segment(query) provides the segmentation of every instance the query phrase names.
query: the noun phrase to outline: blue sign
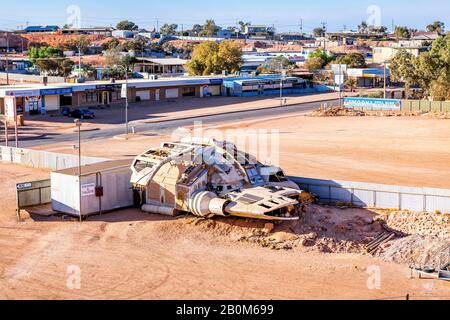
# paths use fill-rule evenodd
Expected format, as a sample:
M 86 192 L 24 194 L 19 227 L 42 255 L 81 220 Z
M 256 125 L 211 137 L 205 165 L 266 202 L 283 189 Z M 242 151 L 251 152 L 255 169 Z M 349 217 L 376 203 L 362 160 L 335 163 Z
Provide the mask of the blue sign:
M 402 104 L 401 100 L 395 99 L 383 99 L 361 98 L 344 98 L 344 106 L 348 108 L 356 108 L 366 110 L 401 110 L 401 106 Z
M 210 79 L 210 84 L 213 85 L 222 85 L 223 81 L 223 79 Z
M 40 95 L 44 96 L 45 95 L 60 95 L 69 94 L 73 93 L 72 88 L 52 88 L 50 89 L 41 89 L 40 91 Z

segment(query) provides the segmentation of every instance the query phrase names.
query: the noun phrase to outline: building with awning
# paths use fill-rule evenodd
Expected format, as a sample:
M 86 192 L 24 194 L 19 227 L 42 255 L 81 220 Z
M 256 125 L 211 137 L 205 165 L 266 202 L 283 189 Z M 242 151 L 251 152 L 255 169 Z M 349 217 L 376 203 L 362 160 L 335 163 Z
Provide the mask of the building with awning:
M 382 68 L 349 68 L 347 71 L 347 76 L 356 80 L 358 87 L 379 87 L 384 85 L 384 77 L 386 73 L 387 84 L 390 82 L 390 71 L 387 67 L 386 69 Z
M 282 77 L 279 75 L 268 75 L 264 76 L 229 78 L 223 80 L 223 95 L 228 96 L 248 96 L 271 95 L 275 95 L 280 93 L 281 86 L 285 94 L 303 93 L 310 87 L 310 83 L 306 80 L 296 77 Z

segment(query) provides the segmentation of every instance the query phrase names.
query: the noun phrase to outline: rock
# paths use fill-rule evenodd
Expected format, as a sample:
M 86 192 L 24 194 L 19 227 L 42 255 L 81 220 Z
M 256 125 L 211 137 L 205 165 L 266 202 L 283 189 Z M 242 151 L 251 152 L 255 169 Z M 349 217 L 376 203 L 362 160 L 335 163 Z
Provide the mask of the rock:
M 266 223 L 264 227 L 263 232 L 267 233 L 271 233 L 274 229 L 275 227 L 273 223 Z
M 290 233 L 284 232 L 277 232 L 268 238 L 269 240 L 274 242 L 277 243 L 282 243 L 290 241 L 294 241 L 298 239 L 299 238 L 295 235 Z
M 307 234 L 305 237 L 306 240 L 314 241 L 315 240 L 318 238 L 318 234 L 314 232 Z

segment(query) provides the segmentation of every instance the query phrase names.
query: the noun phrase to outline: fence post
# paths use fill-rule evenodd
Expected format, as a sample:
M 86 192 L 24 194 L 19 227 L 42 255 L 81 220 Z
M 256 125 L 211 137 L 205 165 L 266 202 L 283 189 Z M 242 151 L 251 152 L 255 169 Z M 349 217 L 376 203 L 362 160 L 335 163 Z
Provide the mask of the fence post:
M 373 192 L 373 194 L 374 206 L 372 207 L 376 208 L 377 206 L 377 193 L 375 189 Z

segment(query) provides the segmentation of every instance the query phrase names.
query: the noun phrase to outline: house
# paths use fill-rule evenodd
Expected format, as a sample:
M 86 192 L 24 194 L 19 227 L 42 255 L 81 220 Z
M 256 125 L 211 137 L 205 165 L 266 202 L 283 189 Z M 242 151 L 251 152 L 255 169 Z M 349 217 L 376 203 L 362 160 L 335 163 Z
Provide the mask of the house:
M 58 26 L 54 25 L 49 25 L 51 26 L 30 26 L 24 29 L 25 32 L 28 33 L 52 33 L 56 32 L 60 29 Z
M 297 41 L 307 40 L 311 40 L 314 38 L 309 37 L 303 33 L 297 32 L 289 32 L 285 33 L 278 33 L 276 36 L 277 40 L 286 42 Z
M 416 57 L 425 52 L 429 51 L 430 47 L 426 46 L 411 46 L 408 44 L 397 43 L 390 46 L 382 47 L 378 46 L 373 48 L 373 63 L 381 65 L 381 64 L 388 63 L 400 50 L 404 50 L 410 53 Z
M 1 33 L 0 31 L 0 52 L 22 52 L 27 50 L 29 41 L 25 38 L 20 35 L 16 34 L 8 33 L 9 32 Z
M 183 59 L 175 58 L 148 58 L 136 57 L 137 61 L 138 61 L 135 65 L 135 71 L 145 73 L 150 75 L 167 76 L 171 77 L 183 75 L 186 71 L 185 65 L 186 65 L 188 61 Z
M 72 28 L 62 29 L 61 32 L 62 34 L 71 35 L 99 35 L 107 37 L 111 37 L 112 35 L 112 31 L 115 29 L 111 27 L 90 27 L 88 28 Z
M 220 38 L 231 39 L 229 38 L 235 37 L 237 32 L 233 30 L 227 29 L 221 29 L 217 32 L 217 36 Z
M 115 30 L 112 32 L 112 36 L 115 38 L 126 39 L 130 39 L 134 38 L 135 34 L 135 32 L 127 30 Z
M 269 35 L 273 34 L 273 29 L 264 25 L 249 25 L 245 27 L 244 35 L 245 34 L 248 38 L 266 39 L 270 36 Z

